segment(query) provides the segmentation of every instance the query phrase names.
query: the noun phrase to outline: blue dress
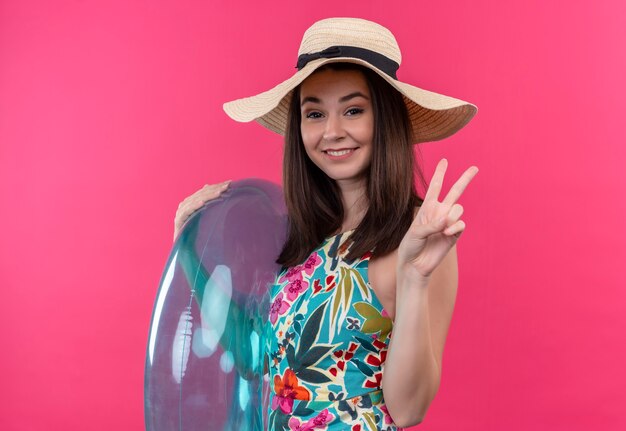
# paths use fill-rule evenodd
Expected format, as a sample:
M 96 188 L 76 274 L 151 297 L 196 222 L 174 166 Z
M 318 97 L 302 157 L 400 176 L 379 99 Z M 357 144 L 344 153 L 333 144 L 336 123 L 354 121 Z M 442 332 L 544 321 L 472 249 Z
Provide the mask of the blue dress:
M 389 415 L 382 395 L 381 384 L 383 369 L 392 328 L 392 323 L 368 282 L 368 266 L 371 253 L 351 261 L 345 259 L 351 243 L 348 239 L 350 231 L 327 238 L 302 264 L 281 270 L 271 290 L 270 309 L 266 335 L 271 393 L 268 411 L 269 431 L 341 430 L 362 431 L 399 431 Z

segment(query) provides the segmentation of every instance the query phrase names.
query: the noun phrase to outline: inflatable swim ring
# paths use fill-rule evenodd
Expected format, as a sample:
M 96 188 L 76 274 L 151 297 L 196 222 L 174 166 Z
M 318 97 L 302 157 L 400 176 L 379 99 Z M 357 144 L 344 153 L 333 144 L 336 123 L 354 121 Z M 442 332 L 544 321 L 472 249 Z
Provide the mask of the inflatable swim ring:
M 196 430 L 264 430 L 269 383 L 264 377 L 264 329 L 269 310 L 269 284 L 273 283 L 279 267 L 275 262 L 285 239 L 286 217 L 281 188 L 262 179 L 233 182 L 221 197 L 208 203 L 188 219 L 173 247 L 162 276 L 152 315 L 145 366 L 145 418 L 147 431 Z

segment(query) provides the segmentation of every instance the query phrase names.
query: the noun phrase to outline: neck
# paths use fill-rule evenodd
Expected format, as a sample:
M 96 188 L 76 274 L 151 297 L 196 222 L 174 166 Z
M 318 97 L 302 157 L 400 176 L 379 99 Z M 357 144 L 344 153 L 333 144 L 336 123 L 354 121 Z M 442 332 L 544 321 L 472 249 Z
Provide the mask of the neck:
M 341 197 L 344 210 L 344 218 L 342 222 L 341 230 L 342 232 L 354 229 L 358 226 L 368 209 L 368 202 L 366 194 L 366 190 L 365 181 L 356 181 L 347 183 L 337 181 L 341 191 Z

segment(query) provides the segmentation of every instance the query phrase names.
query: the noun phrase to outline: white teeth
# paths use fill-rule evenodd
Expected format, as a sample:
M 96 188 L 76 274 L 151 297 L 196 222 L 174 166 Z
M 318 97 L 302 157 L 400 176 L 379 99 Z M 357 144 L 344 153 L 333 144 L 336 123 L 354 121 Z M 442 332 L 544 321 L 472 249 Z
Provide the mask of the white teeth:
M 336 156 L 342 156 L 347 154 L 351 152 L 353 150 L 347 150 L 337 151 L 327 150 L 327 152 L 329 155 Z

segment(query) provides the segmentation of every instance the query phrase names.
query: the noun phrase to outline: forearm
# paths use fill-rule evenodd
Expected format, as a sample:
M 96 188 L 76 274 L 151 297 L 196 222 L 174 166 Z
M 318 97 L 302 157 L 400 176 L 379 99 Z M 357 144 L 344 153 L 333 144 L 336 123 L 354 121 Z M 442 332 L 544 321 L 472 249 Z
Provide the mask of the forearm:
M 432 335 L 429 314 L 429 292 L 426 280 L 399 271 L 396 290 L 396 312 L 391 341 L 384 368 L 383 381 L 383 390 L 386 404 L 391 416 L 398 426 L 410 426 L 421 422 L 438 389 L 440 381 L 440 368 L 433 350 Z

